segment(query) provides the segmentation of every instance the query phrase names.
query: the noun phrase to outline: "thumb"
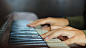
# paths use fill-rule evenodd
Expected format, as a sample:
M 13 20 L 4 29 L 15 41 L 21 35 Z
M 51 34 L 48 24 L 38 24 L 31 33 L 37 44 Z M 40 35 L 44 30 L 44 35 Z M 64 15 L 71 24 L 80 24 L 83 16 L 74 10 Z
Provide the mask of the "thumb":
M 69 45 L 74 43 L 74 38 L 70 38 L 64 41 L 60 41 L 68 45 Z
M 53 25 L 52 27 L 51 25 L 51 30 L 56 29 L 64 28 L 66 26 L 59 26 Z

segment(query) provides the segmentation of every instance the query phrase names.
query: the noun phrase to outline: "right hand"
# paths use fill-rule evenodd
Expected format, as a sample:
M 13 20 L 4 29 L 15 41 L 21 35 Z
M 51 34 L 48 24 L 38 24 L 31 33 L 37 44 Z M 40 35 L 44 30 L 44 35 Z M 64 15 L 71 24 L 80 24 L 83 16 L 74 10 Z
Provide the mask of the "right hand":
M 49 18 L 39 19 L 29 24 L 27 24 L 27 26 L 34 27 L 38 26 L 39 25 L 48 24 L 53 25 L 66 26 L 69 24 L 68 20 L 64 18 L 55 18 L 47 17 Z
M 86 38 L 84 32 L 82 30 L 76 29 L 72 27 L 66 26 L 51 26 L 51 31 L 47 32 L 46 33 L 41 35 L 41 37 L 48 41 L 49 40 L 57 37 L 58 38 L 64 40 L 60 42 L 63 42 L 68 45 L 75 43 L 76 44 L 83 46 L 85 46 L 86 42 Z

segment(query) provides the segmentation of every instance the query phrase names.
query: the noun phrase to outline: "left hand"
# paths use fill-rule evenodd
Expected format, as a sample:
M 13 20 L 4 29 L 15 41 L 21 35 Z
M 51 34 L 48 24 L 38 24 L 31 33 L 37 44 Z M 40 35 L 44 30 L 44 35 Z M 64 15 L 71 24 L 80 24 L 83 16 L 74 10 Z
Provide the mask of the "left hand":
M 81 30 L 76 29 L 71 27 L 64 27 L 60 26 L 62 27 L 58 26 L 57 28 L 52 27 L 50 28 L 55 30 L 52 30 L 46 33 L 41 35 L 43 39 L 44 37 L 45 40 L 49 40 L 52 39 L 56 37 L 58 37 L 63 40 L 65 41 L 61 41 L 68 45 L 75 43 L 82 46 L 85 46 L 86 40 L 84 32 Z M 69 37 L 67 39 L 63 39 L 66 38 L 63 36 Z M 59 37 L 60 36 L 62 37 Z

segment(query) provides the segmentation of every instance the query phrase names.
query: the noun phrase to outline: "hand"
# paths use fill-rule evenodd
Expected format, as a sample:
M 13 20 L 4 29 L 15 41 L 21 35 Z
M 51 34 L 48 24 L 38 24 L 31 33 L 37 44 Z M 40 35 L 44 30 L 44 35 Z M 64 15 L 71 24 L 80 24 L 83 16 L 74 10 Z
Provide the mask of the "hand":
M 55 18 L 47 17 L 49 18 L 39 19 L 30 24 L 26 24 L 28 25 L 26 26 L 35 27 L 39 25 L 45 24 L 56 25 L 65 26 L 69 24 L 68 20 L 64 18 Z
M 85 46 L 86 40 L 84 32 L 81 30 L 76 29 L 71 27 L 61 27 L 63 26 L 59 27 L 57 26 L 58 29 L 55 29 L 50 31 L 46 33 L 41 35 L 43 39 L 44 37 L 45 40 L 49 40 L 53 38 L 61 36 L 60 37 L 60 39 L 61 39 L 65 41 L 61 41 L 68 45 L 75 43 L 82 46 Z M 69 37 L 66 39 L 64 39 L 64 36 Z

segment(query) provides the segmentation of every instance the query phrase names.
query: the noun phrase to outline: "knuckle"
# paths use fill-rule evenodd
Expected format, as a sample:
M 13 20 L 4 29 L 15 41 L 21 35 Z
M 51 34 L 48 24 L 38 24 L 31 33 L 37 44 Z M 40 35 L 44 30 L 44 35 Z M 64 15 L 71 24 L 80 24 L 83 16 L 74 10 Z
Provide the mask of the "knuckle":
M 65 30 L 61 29 L 60 28 L 59 32 L 63 32 Z
M 53 17 L 48 17 L 45 19 L 51 19 Z

